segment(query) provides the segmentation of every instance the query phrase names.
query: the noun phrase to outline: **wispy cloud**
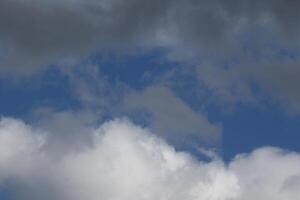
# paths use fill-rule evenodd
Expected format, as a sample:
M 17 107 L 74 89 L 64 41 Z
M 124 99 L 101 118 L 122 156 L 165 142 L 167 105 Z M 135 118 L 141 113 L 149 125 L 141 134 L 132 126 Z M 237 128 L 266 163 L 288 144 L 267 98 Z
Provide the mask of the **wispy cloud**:
M 221 134 L 222 130 L 221 126 L 210 122 L 204 114 L 195 111 L 191 108 L 183 101 L 179 98 L 174 95 L 172 91 L 168 88 L 163 86 L 154 86 L 146 88 L 144 91 L 138 92 L 133 92 L 125 97 L 125 107 L 126 107 L 134 112 L 134 110 L 144 110 L 150 113 L 151 117 L 150 118 L 151 123 L 150 124 L 154 131 L 173 139 L 179 136 L 179 140 L 182 140 L 182 138 L 186 138 L 200 139 L 201 142 L 216 145 L 220 143 L 221 139 Z

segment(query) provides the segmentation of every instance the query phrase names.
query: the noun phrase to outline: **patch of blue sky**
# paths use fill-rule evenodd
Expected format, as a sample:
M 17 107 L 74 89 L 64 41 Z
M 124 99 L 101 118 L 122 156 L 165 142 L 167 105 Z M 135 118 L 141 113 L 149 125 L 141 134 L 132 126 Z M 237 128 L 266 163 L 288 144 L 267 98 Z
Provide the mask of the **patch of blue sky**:
M 285 113 L 278 106 L 269 104 L 262 107 L 238 106 L 233 113 L 222 115 L 214 113 L 222 122 L 223 126 L 222 149 L 224 159 L 228 161 L 236 155 L 240 153 L 248 153 L 259 147 L 268 146 L 273 146 L 292 151 L 300 151 L 299 141 L 300 137 L 299 133 L 300 127 L 300 116 L 292 116 Z
M 264 103 L 263 107 L 258 107 L 245 104 L 237 104 L 233 112 L 230 113 L 224 112 L 219 108 L 209 103 L 209 92 L 197 87 L 197 79 L 193 71 L 183 73 L 177 63 L 171 62 L 165 59 L 165 52 L 162 50 L 157 50 L 143 54 L 121 57 L 113 56 L 104 58 L 98 55 L 90 58 L 89 62 L 98 66 L 100 70 L 108 79 L 110 84 L 114 85 L 118 82 L 123 82 L 131 87 L 135 89 L 142 89 L 149 85 L 154 80 L 146 81 L 145 76 L 149 73 L 150 79 L 154 79 L 165 74 L 170 70 L 174 70 L 175 74 L 170 82 L 177 83 L 170 86 L 175 95 L 180 98 L 195 111 L 204 111 L 210 121 L 221 123 L 223 127 L 222 146 L 223 157 L 227 160 L 231 159 L 237 154 L 244 152 L 249 152 L 258 147 L 267 145 L 272 146 L 276 146 L 295 151 L 300 151 L 299 141 L 300 119 L 298 116 L 291 116 L 286 113 L 276 105 Z M 54 68 L 52 68 L 44 72 L 35 76 L 21 85 L 12 83 L 5 80 L 0 80 L 0 114 L 5 116 L 22 117 L 30 112 L 34 109 L 41 107 L 50 107 L 59 110 L 72 110 L 80 108 L 80 103 L 73 93 L 67 77 Z M 146 126 L 150 123 L 151 117 L 148 113 L 140 112 L 142 113 L 132 113 L 130 117 L 137 123 Z M 107 114 L 107 120 L 115 116 Z M 189 151 L 194 151 L 196 155 L 197 153 L 193 146 Z M 284 50 L 283 54 L 293 54 Z M 186 149 L 185 143 L 183 143 L 181 148 Z
M 147 71 L 153 76 L 159 77 L 170 70 L 174 72 L 170 81 L 173 83 L 170 86 L 175 95 L 180 98 L 195 111 L 204 112 L 210 121 L 214 122 L 221 123 L 223 127 L 222 146 L 222 153 L 225 160 L 229 160 L 241 152 L 248 153 L 259 147 L 266 146 L 275 146 L 294 151 L 300 151 L 300 147 L 297 138 L 300 138 L 297 134 L 300 129 L 300 118 L 296 116 L 290 116 L 277 105 L 264 102 L 262 107 L 244 103 L 236 103 L 234 106 L 234 111 L 230 112 L 225 111 L 220 107 L 211 102 L 211 97 L 209 92 L 204 88 L 199 88 L 199 83 L 194 71 L 190 68 L 185 72 L 184 68 L 180 68 L 179 63 L 165 62 L 163 52 L 159 51 L 154 51 L 149 54 L 137 55 L 129 57 L 116 57 L 112 56 L 103 60 L 99 57 L 93 58 L 93 62 L 99 66 L 101 71 L 109 80 L 112 85 L 118 81 L 123 82 L 136 89 L 142 89 L 150 84 L 144 81 L 143 77 Z M 142 113 L 133 113 L 129 114 L 130 119 L 143 126 L 149 125 L 151 119 L 146 112 L 139 111 Z M 282 48 L 276 53 L 281 54 L 281 58 L 292 57 L 296 57 L 296 52 L 289 49 Z M 254 95 L 260 95 L 261 91 L 256 86 L 252 84 Z M 187 150 L 187 145 L 183 142 L 179 148 Z M 194 148 L 189 147 L 189 150 L 201 156 Z
M 183 73 L 179 73 L 173 81 L 176 83 L 173 88 L 174 93 L 195 111 L 203 112 L 211 122 L 222 124 L 223 131 L 222 136 L 222 143 L 221 147 L 222 155 L 225 160 L 229 161 L 236 155 L 240 153 L 248 153 L 259 147 L 268 146 L 274 146 L 293 151 L 300 151 L 299 141 L 300 137 L 299 133 L 300 129 L 300 116 L 287 114 L 287 111 L 277 104 L 266 99 L 267 97 L 262 96 L 262 92 L 258 86 L 253 83 L 251 85 L 251 89 L 259 102 L 255 104 L 244 102 L 237 102 L 233 105 L 229 105 L 224 102 L 220 104 L 213 103 L 210 91 L 206 90 L 205 87 L 201 88 L 195 76 L 191 73 L 186 73 L 184 76 Z
M 51 68 L 43 73 L 40 73 L 23 82 L 19 83 L 12 82 L 5 80 L 0 80 L 0 114 L 3 116 L 19 117 L 23 117 L 28 114 L 33 110 L 37 108 L 44 107 L 50 107 L 59 110 L 72 109 L 78 107 L 79 103 L 73 95 L 68 81 L 66 77 L 61 74 L 56 68 Z
M 123 55 L 111 54 L 103 56 L 98 54 L 91 56 L 87 61 L 98 66 L 99 66 L 100 72 L 105 75 L 111 84 L 113 85 L 120 82 L 125 83 L 132 88 L 137 89 L 141 89 L 145 87 L 157 77 L 178 66 L 179 65 L 175 62 L 168 60 L 166 54 L 166 50 L 160 48 L 147 51 L 136 54 Z
M 0 200 L 9 200 L 9 198 L 5 193 L 0 191 Z
M 6 190 L 3 186 L 5 185 L 1 186 L 0 184 L 0 200 L 10 200 L 11 198 L 10 199 L 8 191 L 6 191 Z

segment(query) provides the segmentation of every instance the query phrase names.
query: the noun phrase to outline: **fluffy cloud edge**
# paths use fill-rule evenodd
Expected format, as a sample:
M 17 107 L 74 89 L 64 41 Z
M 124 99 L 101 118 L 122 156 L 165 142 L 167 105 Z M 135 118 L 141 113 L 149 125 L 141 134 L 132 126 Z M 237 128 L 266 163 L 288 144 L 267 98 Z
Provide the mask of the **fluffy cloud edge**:
M 0 184 L 11 195 L 12 199 L 41 199 L 51 199 L 55 193 L 55 199 L 73 199 L 77 200 L 88 199 L 151 199 L 226 200 L 274 199 L 278 200 L 293 199 L 299 197 L 300 171 L 300 154 L 295 152 L 288 152 L 278 148 L 266 147 L 256 150 L 250 154 L 240 155 L 229 163 L 224 163 L 219 157 L 209 162 L 200 161 L 187 152 L 180 152 L 147 130 L 122 119 L 117 119 L 107 122 L 91 131 L 93 142 L 79 151 L 75 151 L 62 154 L 60 158 L 53 157 L 51 151 L 45 147 L 47 136 L 40 130 L 24 124 L 21 120 L 9 118 L 2 118 L 0 122 Z

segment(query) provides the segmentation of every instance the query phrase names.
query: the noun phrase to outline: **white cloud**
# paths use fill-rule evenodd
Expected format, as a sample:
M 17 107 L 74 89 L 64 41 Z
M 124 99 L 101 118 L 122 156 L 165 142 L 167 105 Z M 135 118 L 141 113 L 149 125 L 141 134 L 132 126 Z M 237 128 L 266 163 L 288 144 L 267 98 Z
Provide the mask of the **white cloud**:
M 283 151 L 279 149 L 271 148 L 265 148 L 254 151 L 252 154 L 244 157 L 242 155 L 241 157 L 232 162 L 230 167 L 236 174 L 239 178 L 239 182 L 242 189 L 241 200 L 266 199 L 275 199 L 282 200 L 298 198 L 300 194 L 300 191 L 294 189 L 300 187 L 299 182 L 295 181 L 290 181 L 300 176 L 300 155 L 296 153 L 291 153 Z
M 8 118 L 3 118 L 0 122 L 0 181 L 8 177 L 8 176 L 23 175 L 23 173 L 27 173 L 35 164 L 37 157 L 37 153 L 42 146 L 44 141 L 44 137 L 43 134 L 37 134 L 32 128 L 17 120 L 12 119 Z
M 114 120 L 106 123 L 93 131 L 93 143 L 79 152 L 72 152 L 64 153 L 60 159 L 53 159 L 50 151 L 44 148 L 40 138 L 39 132 L 18 120 L 3 118 L 1 122 L 0 131 L 0 148 L 4 153 L 0 154 L 0 178 L 1 184 L 9 183 L 5 188 L 10 191 L 13 199 L 50 199 L 54 197 L 58 199 L 89 200 L 104 199 L 108 200 L 123 199 L 164 200 L 168 199 L 207 200 L 262 200 L 269 199 L 280 200 L 295 199 L 299 196 L 300 172 L 300 154 L 287 152 L 274 148 L 267 148 L 259 149 L 248 155 L 240 155 L 228 164 L 224 164 L 219 158 L 209 162 L 196 161 L 189 153 L 179 152 L 147 130 L 141 128 L 125 120 Z M 18 146 L 24 147 L 22 151 L 16 150 Z M 44 142 L 48 142 L 45 137 Z

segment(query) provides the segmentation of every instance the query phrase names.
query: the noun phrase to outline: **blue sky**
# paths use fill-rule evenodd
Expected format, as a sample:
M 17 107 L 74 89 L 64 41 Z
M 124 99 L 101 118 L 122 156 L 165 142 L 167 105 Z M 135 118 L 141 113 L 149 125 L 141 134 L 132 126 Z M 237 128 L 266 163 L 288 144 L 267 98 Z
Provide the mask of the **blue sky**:
M 259 105 L 254 105 L 250 103 L 235 105 L 230 111 L 226 110 L 226 106 L 231 107 L 233 105 L 213 105 L 207 100 L 194 97 L 195 90 L 195 77 L 190 74 L 179 74 L 183 72 L 174 72 L 177 74 L 171 78 L 181 81 L 170 86 L 175 95 L 179 98 L 186 104 L 196 110 L 205 112 L 209 120 L 222 125 L 222 139 L 221 144 L 215 146 L 221 153 L 225 160 L 230 160 L 240 153 L 248 153 L 259 147 L 268 146 L 274 146 L 293 151 L 299 151 L 300 146 L 297 140 L 299 129 L 299 123 L 300 117 L 296 114 L 290 114 L 278 104 L 269 101 L 263 102 Z M 37 74 L 21 82 L 10 81 L 6 79 L 2 79 L 1 84 L 1 116 L 5 116 L 20 118 L 30 122 L 33 109 L 48 107 L 58 112 L 82 109 L 82 102 L 77 98 L 73 88 L 68 77 L 59 71 L 57 67 Z M 100 57 L 94 57 L 85 62 L 89 64 L 96 65 L 96 67 L 105 78 L 112 89 L 118 92 L 117 84 L 123 84 L 135 90 L 141 91 L 155 83 L 153 79 L 163 77 L 172 70 L 177 70 L 182 67 L 179 63 L 166 61 L 162 52 L 151 51 L 147 54 L 130 56 L 117 57 L 111 56 L 104 59 Z M 117 116 L 129 117 L 142 125 L 149 125 L 146 119 L 141 118 L 146 117 L 141 113 L 128 113 L 121 111 L 115 114 Z M 115 116 L 108 110 L 108 116 L 113 117 Z M 211 95 L 207 90 L 205 96 Z M 144 119 L 147 123 L 143 123 Z
M 3 0 L 0 5 L 0 200 L 38 199 L 91 200 L 100 198 L 105 200 L 124 199 L 171 199 L 204 200 L 297 199 L 300 194 L 300 92 L 299 41 L 300 24 L 299 3 L 280 0 L 246 1 L 173 1 L 169 0 L 155 1 L 118 0 L 38 1 Z

